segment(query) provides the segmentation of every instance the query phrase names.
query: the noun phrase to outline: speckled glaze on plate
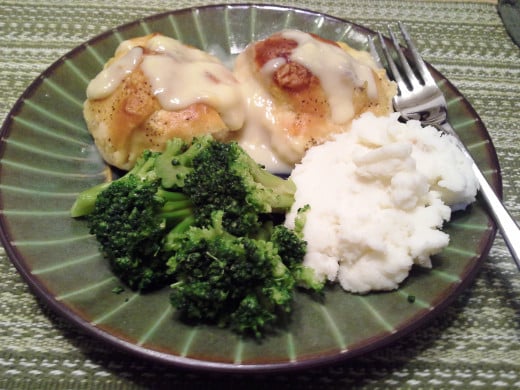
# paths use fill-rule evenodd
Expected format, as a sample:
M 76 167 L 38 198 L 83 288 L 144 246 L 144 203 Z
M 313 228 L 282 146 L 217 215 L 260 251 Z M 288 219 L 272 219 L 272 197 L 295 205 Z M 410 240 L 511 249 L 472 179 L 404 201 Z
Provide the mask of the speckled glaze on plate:
M 84 221 L 69 218 L 69 209 L 79 192 L 110 177 L 110 170 L 101 159 L 84 124 L 81 111 L 87 84 L 99 71 L 121 41 L 153 32 L 159 32 L 213 53 L 226 60 L 240 52 L 247 44 L 284 28 L 294 28 L 315 33 L 332 40 L 342 40 L 357 48 L 367 48 L 367 36 L 375 33 L 355 24 L 308 10 L 262 5 L 223 5 L 185 9 L 157 15 L 115 28 L 81 45 L 58 60 L 32 83 L 13 108 L 2 127 L 0 150 L 0 216 L 1 238 L 10 259 L 38 297 L 55 310 L 90 334 L 114 346 L 138 356 L 178 367 L 226 372 L 271 372 L 312 367 L 350 358 L 386 345 L 408 334 L 442 311 L 472 279 L 481 262 L 485 260 L 497 230 L 480 200 L 466 211 L 456 213 L 445 229 L 451 236 L 451 243 L 442 253 L 434 258 L 432 270 L 415 269 L 398 291 L 363 295 L 348 294 L 337 288 L 328 289 L 323 303 L 314 301 L 305 294 L 297 293 L 293 317 L 289 327 L 269 336 L 261 343 L 241 338 L 226 330 L 203 326 L 189 326 L 179 321 L 168 300 L 168 289 L 143 295 L 126 290 L 118 295 L 112 290 L 120 285 L 99 253 L 96 241 L 89 235 Z M 447 79 L 432 69 L 449 102 L 450 120 L 497 191 L 501 193 L 501 178 L 495 151 L 486 129 L 470 105 Z

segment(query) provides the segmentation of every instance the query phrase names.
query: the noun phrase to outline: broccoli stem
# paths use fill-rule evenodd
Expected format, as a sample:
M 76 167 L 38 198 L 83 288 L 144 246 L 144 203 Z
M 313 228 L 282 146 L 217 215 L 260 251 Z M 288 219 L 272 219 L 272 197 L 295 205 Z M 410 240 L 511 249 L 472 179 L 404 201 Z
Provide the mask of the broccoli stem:
M 181 234 L 187 231 L 195 222 L 195 217 L 192 215 L 190 215 L 186 217 L 173 228 L 169 233 L 170 234 Z
M 189 199 L 185 199 L 183 200 L 166 202 L 162 208 L 163 213 L 164 212 L 170 212 L 184 209 L 191 208 L 192 207 L 192 203 Z
M 163 199 L 167 202 L 174 201 L 172 202 L 177 201 L 186 200 L 190 198 L 181 192 L 169 191 L 163 189 L 159 187 L 157 191 L 157 196 L 158 196 Z
M 310 210 L 310 206 L 311 205 L 307 204 L 297 209 L 297 214 L 295 220 L 295 224 L 294 231 L 297 236 L 302 239 L 303 239 L 304 235 L 303 231 L 305 226 L 307 216 L 307 212 L 311 211 Z
M 164 211 L 161 215 L 165 218 L 167 227 L 170 227 L 177 224 L 181 221 L 182 221 L 186 218 L 193 215 L 193 212 L 191 208 L 185 208 L 177 210 L 165 212 Z
M 174 226 L 170 230 L 165 237 L 163 241 L 163 247 L 165 251 L 175 251 L 177 247 L 177 239 L 182 236 L 186 232 L 187 232 L 190 227 L 194 225 L 196 220 L 193 215 L 188 215 Z
M 111 184 L 111 182 L 104 182 L 83 191 L 79 194 L 71 208 L 70 213 L 73 218 L 85 216 L 90 214 L 94 209 L 97 196 Z
M 167 227 L 170 227 L 178 223 L 188 217 L 193 217 L 192 201 L 185 195 L 179 192 L 168 191 L 160 188 L 157 191 L 156 196 L 164 202 L 164 203 L 161 209 L 161 214 L 163 218 L 165 218 Z
M 159 187 L 156 194 L 157 198 L 164 203 L 160 211 L 168 212 L 175 211 L 185 209 L 189 209 L 192 207 L 192 203 L 188 196 L 180 192 L 174 192 L 165 190 Z

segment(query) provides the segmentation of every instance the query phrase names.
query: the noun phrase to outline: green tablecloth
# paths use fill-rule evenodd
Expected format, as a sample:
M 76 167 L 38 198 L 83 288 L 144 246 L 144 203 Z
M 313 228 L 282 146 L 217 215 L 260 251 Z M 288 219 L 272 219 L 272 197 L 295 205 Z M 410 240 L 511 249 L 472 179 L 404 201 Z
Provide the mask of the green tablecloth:
M 191 373 L 158 366 L 113 352 L 103 343 L 87 336 L 51 311 L 34 296 L 0 248 L 0 389 L 54 389 L 199 388 L 225 387 L 230 388 L 365 388 L 375 389 L 398 388 L 505 388 L 520 388 L 520 276 L 501 237 L 497 236 L 489 256 L 475 282 L 436 320 L 393 345 L 337 366 L 296 373 L 257 377 Z M 498 153 L 503 175 L 505 203 L 516 219 L 520 218 L 520 52 L 504 29 L 494 1 L 453 1 L 337 0 L 324 1 L 304 0 L 299 2 L 282 1 L 278 4 L 307 8 L 350 20 L 374 29 L 384 29 L 388 23 L 402 20 L 407 24 L 426 59 L 454 83 L 473 105 L 487 127 Z M 113 1 L 85 0 L 80 2 L 58 0 L 34 1 L 0 0 L 0 117 L 2 121 L 29 83 L 61 55 L 86 40 L 122 23 L 163 11 L 212 3 L 208 1 L 117 0 Z

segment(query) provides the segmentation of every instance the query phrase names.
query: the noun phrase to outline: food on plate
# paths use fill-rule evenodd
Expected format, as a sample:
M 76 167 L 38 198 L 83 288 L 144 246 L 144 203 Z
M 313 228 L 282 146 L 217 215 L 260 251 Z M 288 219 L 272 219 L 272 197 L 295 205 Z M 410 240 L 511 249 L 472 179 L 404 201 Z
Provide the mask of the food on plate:
M 84 116 L 88 127 L 103 158 L 111 165 L 126 170 L 130 169 L 144 149 L 161 151 L 168 139 L 178 137 L 188 141 L 195 136 L 212 133 L 216 139 L 226 139 L 229 133 L 242 128 L 245 112 L 241 93 L 234 75 L 217 58 L 201 50 L 185 45 L 174 39 L 158 34 L 151 34 L 122 42 L 104 68 L 89 84 L 87 90 L 87 99 L 84 104 Z
M 102 183 L 80 193 L 71 209 L 72 217 L 84 217 L 116 276 L 134 291 L 147 291 L 171 285 L 170 302 L 182 318 L 228 327 L 239 333 L 261 337 L 291 311 L 295 287 L 319 294 L 327 282 L 339 282 L 345 290 L 357 293 L 398 288 L 414 264 L 431 268 L 431 257 L 448 245 L 449 236 L 440 230 L 455 208 L 463 208 L 475 200 L 477 185 L 469 164 L 451 137 L 416 122 L 400 123 L 390 104 L 396 89 L 367 53 L 296 30 L 285 30 L 248 46 L 237 58 L 233 74 L 211 55 L 156 33 L 122 42 L 114 56 L 88 87 L 83 116 L 103 157 L 109 163 L 128 172 L 112 182 Z M 291 172 L 289 179 L 280 177 L 268 171 Z
M 452 205 L 467 205 L 474 201 L 478 186 L 468 161 L 451 136 L 443 134 L 431 126 L 422 128 L 418 121 L 410 121 L 405 124 L 398 121 L 398 114 L 380 117 L 367 113 L 352 122 L 350 131 L 337 135 L 330 141 L 309 150 L 300 164 L 296 166 L 290 177 L 296 185 L 295 202 L 286 219 L 286 227 L 294 227 L 299 208 L 308 205 L 302 234 L 308 244 L 304 265 L 313 268 L 319 280 L 338 281 L 345 290 L 360 293 L 377 290 L 393 290 L 407 277 L 413 264 L 431 268 L 431 257 L 449 244 L 449 235 L 441 231 L 443 223 L 450 220 Z
M 210 142 L 205 149 L 196 151 L 197 155 L 193 160 L 191 170 L 181 184 L 183 192 L 189 196 L 194 206 L 196 221 L 199 226 L 207 225 L 211 218 L 211 214 L 216 210 L 224 210 L 223 225 L 226 230 L 235 235 L 255 235 L 262 226 L 265 215 L 279 214 L 284 215 L 294 202 L 294 193 L 296 188 L 291 180 L 287 180 L 270 173 L 258 164 L 235 142 Z M 162 179 L 162 185 L 169 189 L 179 177 L 177 161 L 183 162 L 167 149 L 157 160 L 157 173 Z M 176 163 L 172 164 L 173 159 Z
M 222 222 L 223 211 L 219 211 L 212 214 L 214 222 L 209 226 L 200 228 L 193 227 L 184 234 L 169 234 L 166 245 L 172 254 L 168 261 L 168 271 L 172 273 L 176 281 L 172 284 L 171 303 L 179 311 L 181 316 L 191 321 L 202 321 L 228 327 L 240 334 L 250 334 L 257 338 L 262 337 L 267 330 L 272 330 L 283 317 L 291 313 L 295 287 L 299 285 L 320 292 L 324 283 L 316 280 L 311 270 L 301 265 L 305 249 L 305 243 L 296 233 L 279 224 L 270 231 L 270 235 L 263 239 L 244 236 L 235 236 L 224 229 Z
M 258 161 L 275 170 L 285 169 L 298 162 L 309 148 L 328 139 L 330 135 L 344 131 L 354 118 L 367 111 L 380 115 L 386 115 L 392 111 L 391 99 L 396 93 L 395 83 L 389 81 L 384 70 L 377 67 L 370 55 L 366 52 L 358 51 L 342 43 L 333 42 L 298 30 L 284 30 L 263 40 L 250 44 L 236 59 L 234 73 L 240 83 L 247 101 L 247 118 L 240 142 Z
M 148 291 L 172 284 L 172 303 L 180 314 L 187 319 L 214 323 L 229 327 L 242 334 L 249 334 L 260 337 L 279 320 L 281 313 L 290 313 L 294 290 L 298 286 L 314 291 L 320 291 L 325 283 L 316 279 L 312 270 L 302 265 L 306 244 L 297 233 L 282 225 L 283 217 L 293 203 L 295 187 L 291 180 L 278 177 L 263 169 L 235 142 L 224 143 L 216 140 L 210 135 L 195 137 L 190 143 L 176 137 L 168 141 L 163 152 L 144 151 L 130 172 L 113 181 L 97 185 L 80 193 L 71 210 L 72 217 L 86 217 L 90 231 L 96 238 L 115 275 L 133 290 Z
M 367 110 L 383 116 L 391 111 L 391 100 L 396 92 L 395 84 L 389 81 L 384 70 L 378 68 L 368 53 L 356 50 L 343 43 L 333 42 L 296 30 L 286 30 L 249 45 L 236 59 L 233 71 L 229 69 L 215 56 L 159 34 L 150 34 L 122 42 L 104 68 L 89 84 L 83 110 L 86 123 L 103 158 L 111 165 L 126 170 L 131 169 L 142 150 L 162 151 L 167 140 L 176 137 L 189 140 L 195 136 L 211 133 L 218 140 L 236 139 L 256 161 L 277 172 L 288 172 L 301 158 L 308 148 L 324 141 L 332 134 L 344 131 L 352 119 Z
M 167 255 L 163 249 L 162 239 L 172 227 L 182 231 L 192 225 L 194 218 L 190 198 L 176 189 L 168 190 L 162 187 L 155 168 L 155 163 L 159 152 L 152 152 L 147 150 L 140 156 L 131 170 L 121 177 L 111 182 L 105 182 L 85 190 L 78 195 L 70 211 L 73 218 L 86 217 L 90 233 L 96 237 L 101 252 L 108 261 L 115 275 L 126 285 L 134 290 L 145 291 L 163 287 L 170 281 L 166 267 Z

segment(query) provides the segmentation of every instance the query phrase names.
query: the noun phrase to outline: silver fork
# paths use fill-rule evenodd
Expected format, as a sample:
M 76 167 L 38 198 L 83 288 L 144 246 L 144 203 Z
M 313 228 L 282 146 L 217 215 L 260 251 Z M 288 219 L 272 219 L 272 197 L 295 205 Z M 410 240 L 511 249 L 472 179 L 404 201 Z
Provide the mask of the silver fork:
M 389 27 L 389 33 L 391 42 L 390 49 L 381 33 L 378 33 L 378 41 L 387 64 L 386 68 L 389 74 L 397 82 L 398 93 L 393 100 L 394 109 L 400 113 L 403 119 L 408 120 L 415 119 L 426 125 L 431 125 L 444 132 L 452 135 L 457 139 L 460 148 L 471 162 L 472 168 L 480 186 L 480 192 L 486 203 L 491 214 L 496 222 L 517 266 L 520 271 L 520 229 L 492 188 L 475 162 L 468 150 L 462 142 L 448 121 L 446 100 L 442 92 L 436 83 L 421 56 L 402 23 L 398 24 L 407 47 L 411 55 L 410 61 L 406 57 L 396 36 Z M 369 43 L 371 54 L 381 67 L 384 67 L 374 42 L 370 36 Z M 399 69 L 391 53 L 391 48 L 397 54 Z

